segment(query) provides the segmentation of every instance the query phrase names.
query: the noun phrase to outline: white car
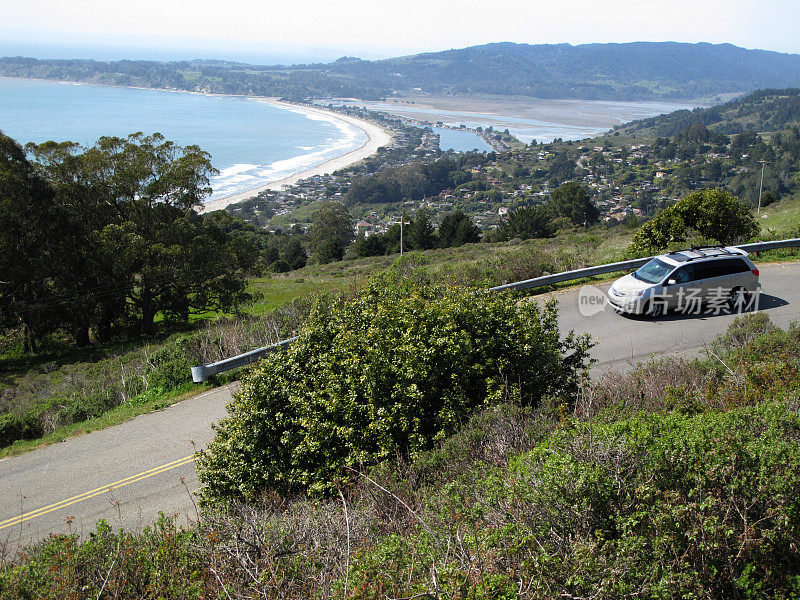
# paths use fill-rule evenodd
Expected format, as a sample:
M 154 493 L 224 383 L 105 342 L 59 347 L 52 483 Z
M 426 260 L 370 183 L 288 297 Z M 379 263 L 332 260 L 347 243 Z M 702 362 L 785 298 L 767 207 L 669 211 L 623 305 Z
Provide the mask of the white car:
M 749 258 L 747 252 L 734 247 L 694 247 L 690 249 L 672 252 L 655 257 L 636 271 L 615 281 L 609 289 L 608 298 L 613 308 L 619 312 L 657 317 L 672 309 L 686 312 L 695 311 L 699 314 L 701 306 L 742 310 L 745 304 L 751 301 L 759 290 L 759 271 Z

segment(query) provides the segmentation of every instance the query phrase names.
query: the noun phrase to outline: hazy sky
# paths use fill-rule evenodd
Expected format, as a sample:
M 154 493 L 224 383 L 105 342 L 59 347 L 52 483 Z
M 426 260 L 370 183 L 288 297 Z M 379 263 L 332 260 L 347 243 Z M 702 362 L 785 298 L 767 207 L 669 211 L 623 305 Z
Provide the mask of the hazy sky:
M 567 43 L 647 41 L 728 42 L 745 47 L 800 53 L 800 0 L 604 0 L 457 0 L 281 0 L 0 0 L 0 54 L 20 53 L 39 44 L 75 47 L 104 46 L 130 58 L 138 58 L 137 49 L 157 48 L 187 57 L 217 55 L 223 58 L 254 55 L 335 57 L 345 54 L 366 57 L 386 56 L 501 41 L 533 43 Z

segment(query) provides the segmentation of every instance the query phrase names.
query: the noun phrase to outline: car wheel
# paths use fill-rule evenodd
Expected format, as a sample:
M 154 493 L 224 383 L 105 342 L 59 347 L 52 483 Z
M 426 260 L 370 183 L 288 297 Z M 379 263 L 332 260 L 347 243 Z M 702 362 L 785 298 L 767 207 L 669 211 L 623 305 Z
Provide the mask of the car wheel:
M 652 319 L 660 317 L 664 314 L 664 307 L 663 303 L 659 302 L 648 301 L 644 308 L 643 313 L 645 316 Z

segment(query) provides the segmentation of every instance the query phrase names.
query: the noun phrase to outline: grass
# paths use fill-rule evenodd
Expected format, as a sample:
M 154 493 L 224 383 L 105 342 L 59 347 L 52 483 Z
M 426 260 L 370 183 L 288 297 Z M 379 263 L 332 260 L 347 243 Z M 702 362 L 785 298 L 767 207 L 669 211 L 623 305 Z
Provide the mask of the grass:
M 341 276 L 330 275 L 326 276 L 310 276 L 302 269 L 285 275 L 252 279 L 248 285 L 247 292 L 259 295 L 257 301 L 245 308 L 245 312 L 254 316 L 262 316 L 295 299 L 301 297 L 324 292 L 343 289 L 350 283 Z
M 787 198 L 769 205 L 763 209 L 758 221 L 761 226 L 764 235 L 776 239 L 780 239 L 798 236 L 798 228 L 800 228 L 800 196 Z
M 214 386 L 206 384 L 197 385 L 189 384 L 179 389 L 150 397 L 144 394 L 127 403 L 112 409 L 97 417 L 84 421 L 63 426 L 44 436 L 33 440 L 20 440 L 4 448 L 0 448 L 0 459 L 20 454 L 56 443 L 63 442 L 68 438 L 73 437 L 120 424 L 141 415 L 159 410 L 208 390 Z

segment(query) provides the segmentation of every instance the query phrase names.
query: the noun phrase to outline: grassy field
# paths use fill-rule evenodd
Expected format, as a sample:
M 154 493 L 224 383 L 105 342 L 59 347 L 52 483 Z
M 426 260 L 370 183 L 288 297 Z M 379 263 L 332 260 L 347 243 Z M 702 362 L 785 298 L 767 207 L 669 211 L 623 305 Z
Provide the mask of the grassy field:
M 763 235 L 767 238 L 781 239 L 800 236 L 800 197 L 794 197 L 782 200 L 763 208 L 759 220 Z

